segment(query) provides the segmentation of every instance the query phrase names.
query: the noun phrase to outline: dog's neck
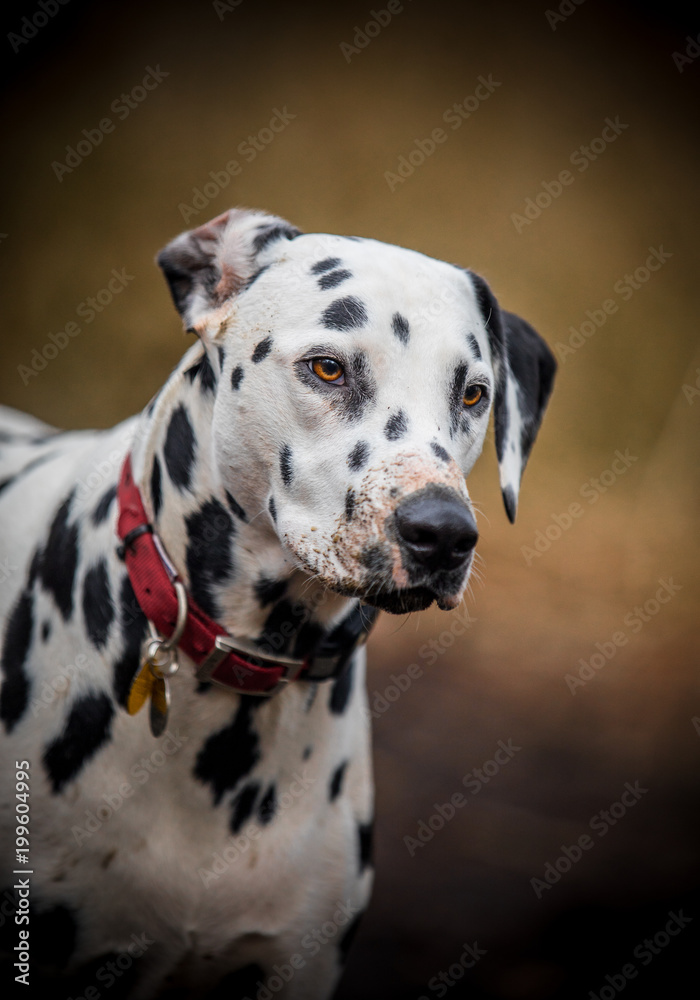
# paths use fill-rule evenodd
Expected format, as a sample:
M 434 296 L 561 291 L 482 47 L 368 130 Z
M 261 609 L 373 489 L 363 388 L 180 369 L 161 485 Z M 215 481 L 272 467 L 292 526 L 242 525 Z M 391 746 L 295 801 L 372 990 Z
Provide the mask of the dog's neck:
M 333 594 L 299 568 L 292 555 L 281 546 L 264 499 L 253 510 L 241 504 L 229 484 L 222 483 L 215 458 L 212 422 L 219 376 L 219 356 L 197 343 L 188 351 L 156 397 L 139 418 L 131 452 L 133 469 L 148 515 L 169 556 L 196 602 L 233 636 L 261 641 L 276 652 L 303 657 L 356 606 L 357 601 Z

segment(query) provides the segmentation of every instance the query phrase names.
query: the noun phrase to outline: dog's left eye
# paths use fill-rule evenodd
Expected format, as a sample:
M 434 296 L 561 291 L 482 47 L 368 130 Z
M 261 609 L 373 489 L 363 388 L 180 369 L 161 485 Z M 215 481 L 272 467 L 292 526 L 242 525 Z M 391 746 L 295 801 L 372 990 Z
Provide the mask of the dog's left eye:
M 308 362 L 310 370 L 320 379 L 325 382 L 340 385 L 344 384 L 345 378 L 344 371 L 341 365 L 333 359 L 329 358 L 314 358 Z
M 480 385 L 469 385 L 465 390 L 463 400 L 464 405 L 468 407 L 473 407 L 484 397 L 485 391 L 484 387 Z

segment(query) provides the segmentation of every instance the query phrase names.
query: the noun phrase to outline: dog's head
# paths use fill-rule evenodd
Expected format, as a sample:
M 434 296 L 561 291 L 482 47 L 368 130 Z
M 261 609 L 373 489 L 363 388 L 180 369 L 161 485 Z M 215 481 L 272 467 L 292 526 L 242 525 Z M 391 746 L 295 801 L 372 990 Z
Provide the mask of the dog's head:
M 221 375 L 214 408 L 213 434 L 220 485 L 269 520 L 269 527 L 304 570 L 332 589 L 395 613 L 423 609 L 435 600 L 443 609 L 459 604 L 472 564 L 477 531 L 465 478 L 480 453 L 492 407 L 502 492 L 509 519 L 514 520 L 520 480 L 552 387 L 555 362 L 543 339 L 523 320 L 500 309 L 485 281 L 472 273 L 412 251 L 366 239 L 301 233 L 282 219 L 239 208 L 176 238 L 157 257 L 187 328 L 197 333 Z

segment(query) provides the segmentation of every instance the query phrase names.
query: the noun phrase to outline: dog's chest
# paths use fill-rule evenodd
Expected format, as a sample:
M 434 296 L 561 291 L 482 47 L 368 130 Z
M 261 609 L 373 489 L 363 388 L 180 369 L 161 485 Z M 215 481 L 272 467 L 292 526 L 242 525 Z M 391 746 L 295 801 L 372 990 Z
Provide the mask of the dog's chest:
M 310 707 L 288 703 L 311 699 L 311 686 L 305 685 L 263 705 L 249 709 L 224 693 L 208 706 L 206 726 L 188 727 L 186 705 L 173 712 L 166 735 L 156 743 L 145 730 L 143 720 L 124 717 L 115 728 L 113 742 L 101 755 L 99 767 L 89 768 L 64 797 L 62 845 L 71 844 L 43 875 L 48 883 L 70 878 L 72 897 L 97 925 L 108 918 L 112 932 L 127 939 L 134 930 L 134 902 L 149 916 L 148 927 L 158 941 L 174 936 L 173 949 L 219 951 L 247 934 L 288 935 L 296 927 L 300 932 L 322 917 L 316 900 L 319 881 L 336 903 L 355 893 L 364 870 L 360 857 L 361 821 L 371 810 L 367 737 L 362 693 L 363 667 L 359 664 L 342 718 L 329 708 L 330 686 L 321 687 Z M 52 839 L 56 832 L 55 802 L 36 821 Z M 99 876 L 103 889 L 96 898 L 93 884 Z

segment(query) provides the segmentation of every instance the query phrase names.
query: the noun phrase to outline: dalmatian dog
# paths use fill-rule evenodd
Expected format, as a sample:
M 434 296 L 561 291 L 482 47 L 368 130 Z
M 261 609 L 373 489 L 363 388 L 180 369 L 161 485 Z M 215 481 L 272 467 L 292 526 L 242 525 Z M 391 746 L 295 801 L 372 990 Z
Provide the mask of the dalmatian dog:
M 3 557 L 0 717 L 3 743 L 1 928 L 8 962 L 4 981 L 43 988 L 45 996 L 80 998 L 270 998 L 317 1000 L 331 995 L 370 892 L 373 796 L 363 643 L 378 609 L 400 616 L 436 604 L 447 611 L 460 605 L 473 563 L 477 529 L 465 478 L 480 453 L 492 409 L 502 491 L 508 517 L 515 516 L 520 479 L 551 391 L 556 363 L 544 342 L 527 323 L 501 309 L 484 280 L 467 270 L 371 239 L 302 233 L 280 218 L 237 208 L 173 240 L 157 257 L 185 327 L 197 339 L 145 411 L 108 431 L 63 433 L 9 409 L 1 413 L 0 501 Z

